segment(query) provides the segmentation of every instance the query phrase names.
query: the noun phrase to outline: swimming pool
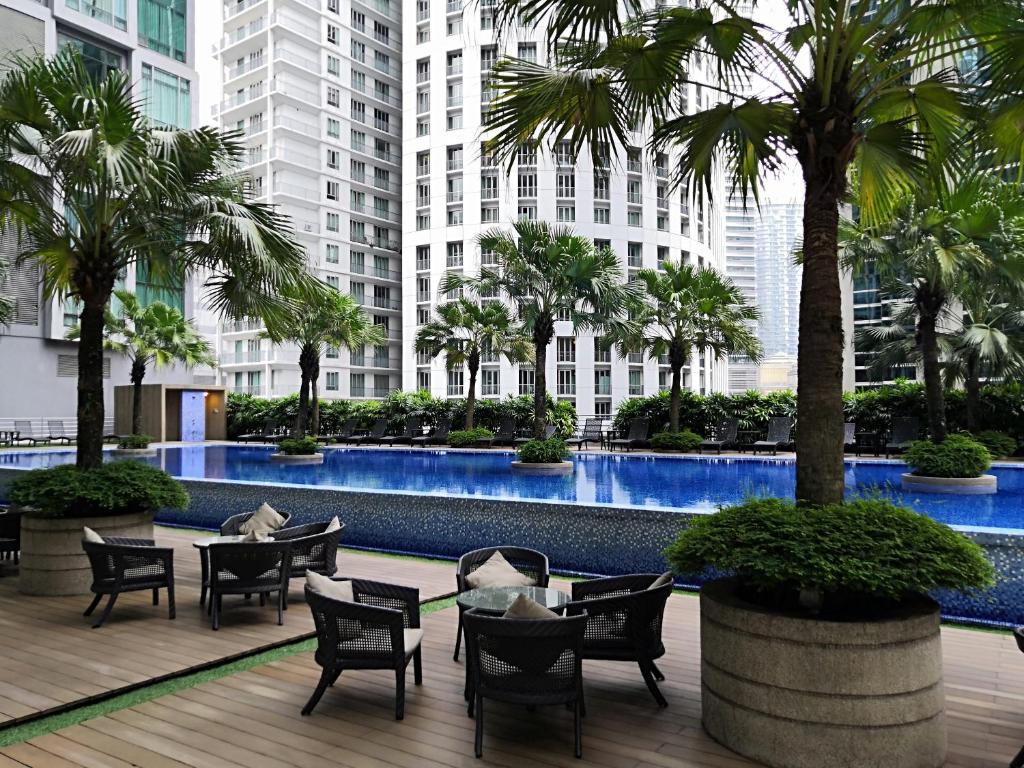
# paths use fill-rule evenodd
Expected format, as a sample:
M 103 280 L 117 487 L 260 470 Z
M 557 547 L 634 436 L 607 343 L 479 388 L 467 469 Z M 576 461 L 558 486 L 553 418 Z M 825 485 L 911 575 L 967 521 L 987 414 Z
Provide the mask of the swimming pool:
M 505 451 L 484 452 L 327 448 L 323 466 L 285 466 L 268 461 L 274 448 L 212 445 L 160 447 L 158 457 L 144 460 L 179 478 L 445 496 L 629 507 L 703 514 L 751 495 L 792 497 L 796 481 L 792 459 L 588 454 L 574 456 L 576 471 L 570 476 L 542 477 L 514 475 L 510 468 L 510 454 Z M 1024 468 L 998 467 L 992 471 L 999 477 L 999 492 L 994 495 L 903 494 L 899 479 L 906 466 L 899 462 L 847 462 L 846 478 L 847 494 L 883 493 L 946 524 L 984 529 L 1024 531 Z M 66 451 L 0 453 L 0 467 L 35 468 L 73 461 L 74 452 Z

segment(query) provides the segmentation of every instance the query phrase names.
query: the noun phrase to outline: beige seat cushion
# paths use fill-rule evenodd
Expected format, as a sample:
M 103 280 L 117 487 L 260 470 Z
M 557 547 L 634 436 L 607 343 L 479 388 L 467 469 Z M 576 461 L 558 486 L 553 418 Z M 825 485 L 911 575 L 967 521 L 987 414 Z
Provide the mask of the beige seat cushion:
M 340 529 L 341 525 L 339 520 L 337 516 L 334 516 L 330 521 L 325 529 L 325 532 L 332 532 Z
M 422 629 L 417 628 L 415 629 L 403 629 L 405 654 L 412 654 L 421 644 L 424 634 Z
M 252 530 L 242 537 L 241 542 L 246 543 L 265 542 L 271 540 L 268 534 Z
M 524 594 L 519 594 L 512 604 L 503 615 L 503 618 L 510 619 L 559 619 L 559 615 Z
M 83 527 L 83 540 L 90 543 L 97 543 L 101 544 L 104 543 L 104 539 L 92 529 L 88 527 Z
M 661 575 L 649 585 L 648 589 L 656 589 L 668 584 L 674 584 L 674 577 L 672 571 L 667 571 Z
M 307 571 L 306 576 L 307 585 L 313 590 L 326 597 L 337 600 L 349 602 L 355 602 L 354 594 L 351 581 L 335 581 L 327 577 L 312 571 Z
M 491 587 L 508 587 L 535 586 L 535 580 L 519 572 L 504 558 L 500 551 L 497 551 L 480 567 L 465 577 L 466 584 L 472 589 Z
M 269 533 L 278 530 L 283 526 L 286 519 L 279 514 L 267 503 L 263 503 L 252 517 L 240 524 L 239 531 L 242 534 L 247 534 L 253 531 L 260 533 Z

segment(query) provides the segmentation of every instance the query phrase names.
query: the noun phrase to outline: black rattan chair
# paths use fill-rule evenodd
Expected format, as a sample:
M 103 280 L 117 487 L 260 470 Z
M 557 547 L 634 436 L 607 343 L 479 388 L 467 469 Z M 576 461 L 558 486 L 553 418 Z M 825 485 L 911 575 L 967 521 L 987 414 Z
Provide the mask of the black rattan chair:
M 340 432 L 326 435 L 320 435 L 316 437 L 317 442 L 321 442 L 328 444 L 334 441 L 343 441 L 352 436 L 353 433 L 358 424 L 358 417 L 349 417 L 342 425 Z
M 470 683 L 469 715 L 475 717 L 475 756 L 483 756 L 484 698 L 530 706 L 567 704 L 574 708 L 575 756 L 582 757 L 582 719 L 584 712 L 582 677 L 582 648 L 587 621 L 585 614 L 567 618 L 531 620 L 501 618 L 470 610 L 464 615 Z
M 885 455 L 887 459 L 891 454 L 904 452 L 913 442 L 918 440 L 920 436 L 920 420 L 914 417 L 893 417 L 892 422 L 892 432 L 885 445 Z
M 734 418 L 723 418 L 715 428 L 713 438 L 702 441 L 697 452 L 702 453 L 704 449 L 715 449 L 719 455 L 724 448 L 734 447 L 737 443 L 738 427 L 738 419 Z
M 1024 747 L 1022 747 L 1010 764 L 1009 768 L 1024 768 Z M 1014 631 L 1014 636 L 1019 649 L 1024 653 L 1024 627 L 1017 627 Z
M 649 590 L 659 574 L 636 574 L 596 579 L 572 583 L 572 601 L 566 607 L 566 615 L 578 615 L 585 612 L 588 618 L 582 651 L 584 659 L 637 662 L 647 687 L 660 707 L 668 706 L 655 681 L 665 679 L 654 662 L 665 653 L 662 637 L 663 616 L 667 600 L 673 589 L 671 582 Z
M 254 512 L 239 513 L 228 518 L 221 524 L 220 531 L 220 536 L 229 536 L 240 535 L 239 527 L 256 513 Z M 284 518 L 282 529 L 287 526 L 291 518 L 290 513 L 277 510 L 278 514 Z
M 314 692 L 302 711 L 303 715 L 310 715 L 328 687 L 333 685 L 344 670 L 361 669 L 392 669 L 396 677 L 395 718 L 402 721 L 404 715 L 406 670 L 411 659 L 414 665 L 414 679 L 416 686 L 422 683 L 422 670 L 419 589 L 362 580 L 351 580 L 355 603 L 333 599 L 305 586 L 305 596 L 313 615 L 317 637 L 316 662 L 323 670 Z
M 589 442 L 596 442 L 600 447 L 603 443 L 603 436 L 604 420 L 600 418 L 588 418 L 580 435 L 566 440 L 566 444 L 571 447 L 581 450 L 585 450 Z
M 476 441 L 476 445 L 483 447 L 490 447 L 504 445 L 513 446 L 516 436 L 515 418 L 510 417 L 504 417 L 500 420 L 498 429 L 491 438 L 481 438 Z
M 90 589 L 94 594 L 94 598 L 83 615 L 90 617 L 104 595 L 108 595 L 108 601 L 101 615 L 93 624 L 93 628 L 99 628 L 107 619 L 119 595 L 126 592 L 152 590 L 154 606 L 159 604 L 159 589 L 166 588 L 168 592 L 168 619 L 175 619 L 174 577 L 173 572 L 173 548 L 156 547 L 154 540 L 117 537 L 110 537 L 99 543 L 83 541 L 82 546 L 89 560 L 92 572 L 92 583 Z
M 290 578 L 304 577 L 308 570 L 329 577 L 337 573 L 337 558 L 339 542 L 345 527 L 343 523 L 337 530 L 327 531 L 328 522 L 319 522 L 285 528 L 272 532 L 269 536 L 276 541 L 289 541 L 291 546 Z M 286 592 L 285 599 L 285 610 L 288 602 Z
M 378 418 L 374 423 L 369 433 L 354 438 L 355 445 L 370 444 L 380 444 L 387 430 L 388 422 L 387 418 Z M 351 438 L 345 442 L 353 442 L 353 438 Z
M 457 592 L 461 593 L 473 589 L 466 583 L 466 577 L 478 569 L 496 552 L 500 552 L 507 562 L 521 573 L 534 580 L 534 586 L 546 588 L 549 582 L 549 565 L 547 556 L 535 550 L 513 546 L 501 546 L 477 549 L 464 554 L 459 558 L 456 575 Z M 462 635 L 462 616 L 463 610 L 460 606 L 457 637 L 453 659 L 458 662 Z
M 650 444 L 648 439 L 649 425 L 649 420 L 645 417 L 639 417 L 631 420 L 627 437 L 622 439 L 614 439 L 609 441 L 609 450 L 613 450 L 616 446 L 630 451 L 633 447 L 648 447 Z
M 15 565 L 19 563 L 21 540 L 21 522 L 22 512 L 8 508 L 0 511 L 0 557 L 4 560 L 12 560 Z
M 379 444 L 390 446 L 402 444 L 412 445 L 413 439 L 422 435 L 422 416 L 416 414 L 407 416 L 405 422 L 405 427 L 403 433 L 399 435 L 387 436 L 380 438 Z
M 765 440 L 759 440 L 752 443 L 751 447 L 755 455 L 761 450 L 771 450 L 772 456 L 776 454 L 779 447 L 790 442 L 794 420 L 790 417 L 774 417 L 769 420 L 767 435 Z
M 411 442 L 412 445 L 424 447 L 428 445 L 446 445 L 451 427 L 451 416 L 444 416 L 439 419 L 436 427 L 430 435 L 422 435 L 414 437 Z
M 261 606 L 269 594 L 277 593 L 278 626 L 283 624 L 283 612 L 288 584 L 292 541 L 270 541 L 262 542 L 216 543 L 209 545 L 209 590 L 213 629 L 218 630 L 223 595 L 244 595 L 259 594 Z

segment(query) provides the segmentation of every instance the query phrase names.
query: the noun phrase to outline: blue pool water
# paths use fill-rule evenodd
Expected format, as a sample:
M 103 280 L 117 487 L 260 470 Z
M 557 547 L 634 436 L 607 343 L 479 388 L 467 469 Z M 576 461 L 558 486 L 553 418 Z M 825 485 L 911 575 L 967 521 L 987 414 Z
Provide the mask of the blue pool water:
M 415 494 L 505 498 L 705 512 L 752 495 L 793 496 L 795 470 L 791 461 L 766 459 L 648 457 L 631 455 L 576 455 L 576 473 L 561 477 L 525 477 L 511 474 L 509 452 L 476 453 L 435 451 L 328 449 L 322 466 L 287 466 L 269 463 L 273 448 L 218 445 L 161 448 L 158 457 L 145 460 L 181 478 L 327 487 L 372 491 L 406 492 Z M 980 528 L 1024 530 L 1024 468 L 1000 467 L 991 471 L 999 477 L 999 494 L 983 496 L 935 494 L 904 494 L 900 488 L 901 463 L 852 463 L 846 464 L 847 495 L 881 492 L 944 523 Z M 72 451 L 0 453 L 0 467 L 35 468 L 74 461 Z

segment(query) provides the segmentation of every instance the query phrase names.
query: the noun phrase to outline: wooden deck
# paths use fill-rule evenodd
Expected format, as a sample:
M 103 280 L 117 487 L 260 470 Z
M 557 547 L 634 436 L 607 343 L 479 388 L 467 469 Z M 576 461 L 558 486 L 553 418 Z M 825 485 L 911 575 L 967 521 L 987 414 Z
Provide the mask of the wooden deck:
M 91 630 L 91 620 L 82 616 L 90 597 L 35 598 L 18 593 L 16 577 L 0 577 L 0 726 L 121 690 L 289 641 L 313 631 L 312 618 L 303 601 L 301 579 L 292 580 L 290 596 L 292 601 L 282 626 L 277 626 L 274 608 L 260 608 L 255 598 L 246 604 L 242 598 L 225 598 L 221 628 L 215 633 L 198 601 L 200 574 L 198 552 L 191 544 L 194 539 L 212 534 L 157 528 L 157 543 L 175 547 L 176 619 L 168 622 L 163 590 L 160 607 L 152 607 L 149 592 L 120 595 L 109 620 L 101 629 Z M 339 572 L 345 575 L 418 586 L 423 600 L 455 591 L 454 568 L 449 564 L 381 557 L 343 549 L 339 554 Z
M 579 766 L 598 768 L 737 768 L 754 764 L 715 744 L 700 728 L 698 603 L 692 596 L 676 595 L 670 599 L 665 635 L 668 654 L 660 664 L 668 678 L 662 688 L 671 705 L 664 711 L 655 706 L 634 666 L 587 661 L 585 668 L 588 713 L 584 723 L 584 760 L 573 759 L 569 713 L 560 708 L 525 709 L 489 703 L 486 709 L 484 760 L 475 761 L 472 748 L 473 722 L 466 715 L 462 694 L 464 666 L 451 660 L 456 617 L 452 608 L 425 617 L 424 684 L 417 689 L 409 680 L 405 721 L 393 720 L 393 677 L 387 672 L 347 672 L 308 719 L 298 715 L 319 675 L 311 654 L 304 653 L 188 689 L 0 750 L 0 766 L 65 767 L 171 766 L 268 768 L 287 766 L 331 765 L 352 768 L 439 768 L 451 766 Z M 1024 660 L 1009 635 L 945 628 L 944 641 L 951 767 L 962 768 L 1004 768 L 1024 740 Z M 201 642 L 213 634 L 205 627 L 192 633 Z M 128 627 L 111 624 L 110 639 Z M 155 619 L 146 622 L 151 630 L 163 628 Z M 159 663 L 162 654 L 146 652 L 149 659 Z M 402 562 L 393 569 L 397 573 L 413 563 Z M 295 614 L 306 611 L 297 603 Z

